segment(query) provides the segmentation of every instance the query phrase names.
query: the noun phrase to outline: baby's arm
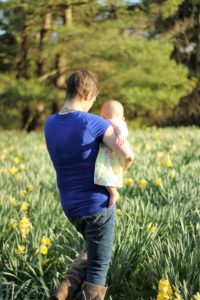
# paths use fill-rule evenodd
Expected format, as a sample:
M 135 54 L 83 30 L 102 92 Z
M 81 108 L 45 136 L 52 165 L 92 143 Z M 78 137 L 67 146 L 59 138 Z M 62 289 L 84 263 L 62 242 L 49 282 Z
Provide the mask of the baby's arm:
M 126 139 L 127 139 L 127 132 L 125 132 L 124 128 L 119 124 L 118 120 L 112 119 L 107 120 L 109 121 L 109 122 L 113 127 L 115 131 L 116 135 L 116 145 L 118 145 L 119 146 L 124 144 Z
M 113 151 L 117 154 L 120 159 L 124 162 L 123 166 L 124 170 L 126 170 L 132 165 L 134 158 L 134 154 L 132 150 L 131 149 L 130 145 L 126 139 L 124 144 L 122 145 L 116 145 L 116 134 L 114 128 L 111 126 L 109 126 L 105 133 L 103 140 L 104 143 Z

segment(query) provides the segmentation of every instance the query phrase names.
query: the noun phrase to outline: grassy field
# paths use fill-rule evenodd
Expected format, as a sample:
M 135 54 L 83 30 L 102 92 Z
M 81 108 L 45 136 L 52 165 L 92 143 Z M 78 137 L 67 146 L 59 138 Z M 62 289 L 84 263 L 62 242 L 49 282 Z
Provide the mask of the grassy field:
M 135 152 L 135 163 L 125 176 L 124 186 L 120 191 L 121 198 L 118 203 L 116 230 L 112 261 L 108 275 L 108 283 L 109 287 L 107 299 L 111 300 L 148 300 L 152 299 L 163 300 L 171 299 L 194 300 L 200 300 L 200 144 L 200 129 L 190 127 L 177 129 L 153 129 L 132 131 L 130 135 L 130 141 Z M 67 220 L 61 208 L 54 170 L 45 147 L 43 134 L 33 133 L 16 132 L 0 132 L 0 256 L 0 299 L 33 299 L 38 300 L 47 299 L 60 280 L 67 267 L 84 245 L 82 239 Z

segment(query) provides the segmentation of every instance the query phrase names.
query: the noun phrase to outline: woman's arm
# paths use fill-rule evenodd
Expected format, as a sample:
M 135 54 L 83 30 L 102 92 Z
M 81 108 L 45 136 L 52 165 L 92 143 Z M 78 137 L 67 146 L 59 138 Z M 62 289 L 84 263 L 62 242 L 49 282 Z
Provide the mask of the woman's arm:
M 134 154 L 132 150 L 131 149 L 130 145 L 126 139 L 123 145 L 117 145 L 116 142 L 116 134 L 114 128 L 111 126 L 109 126 L 105 133 L 103 138 L 103 142 L 113 151 L 115 152 L 124 163 L 124 168 L 125 170 L 129 168 L 132 164 L 134 159 Z

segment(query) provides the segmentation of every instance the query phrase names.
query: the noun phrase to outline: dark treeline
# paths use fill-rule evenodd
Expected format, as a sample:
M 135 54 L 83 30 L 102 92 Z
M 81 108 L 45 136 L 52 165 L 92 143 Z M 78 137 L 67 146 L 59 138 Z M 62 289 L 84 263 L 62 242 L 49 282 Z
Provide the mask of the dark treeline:
M 98 112 L 99 105 L 104 101 L 113 98 L 120 100 L 125 106 L 127 120 L 135 126 L 148 125 L 200 125 L 200 4 L 198 0 L 188 0 L 142 1 L 136 4 L 124 1 L 106 1 L 85 0 L 81 1 L 45 0 L 9 0 L 0 2 L 0 128 L 19 128 L 29 130 L 41 129 L 48 114 L 58 111 L 65 99 L 65 85 L 66 79 L 71 72 L 78 69 L 89 69 L 95 73 L 100 83 L 101 91 L 94 112 Z

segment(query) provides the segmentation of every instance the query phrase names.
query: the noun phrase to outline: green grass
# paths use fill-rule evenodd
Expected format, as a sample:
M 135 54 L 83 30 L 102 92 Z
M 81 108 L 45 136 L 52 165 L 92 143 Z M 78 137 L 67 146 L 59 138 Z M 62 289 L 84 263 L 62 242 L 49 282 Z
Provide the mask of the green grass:
M 120 191 L 121 197 L 118 203 L 117 222 L 112 261 L 110 267 L 107 280 L 109 287 L 107 299 L 112 300 L 145 300 L 156 299 L 158 291 L 158 283 L 161 278 L 169 280 L 173 291 L 178 291 L 182 300 L 190 300 L 200 289 L 200 130 L 194 127 L 175 129 L 153 129 L 131 131 L 129 138 L 135 153 L 135 162 L 125 177 L 134 179 L 134 182 L 127 183 Z M 0 299 L 47 299 L 58 284 L 68 266 L 83 246 L 83 240 L 66 218 L 61 208 L 54 169 L 48 155 L 42 134 L 11 131 L 0 132 L 0 255 Z M 30 230 L 23 238 L 19 226 L 20 220 L 26 216 L 30 222 Z M 41 240 L 44 236 L 51 239 L 51 244 L 47 249 L 47 254 L 40 253 Z M 27 202 L 30 206 L 27 212 L 21 209 L 22 202 Z M 25 247 L 23 254 L 17 254 L 19 244 Z M 146 186 L 141 189 L 140 184 L 144 178 L 147 182 Z M 29 183 L 33 185 L 33 190 L 27 187 Z

